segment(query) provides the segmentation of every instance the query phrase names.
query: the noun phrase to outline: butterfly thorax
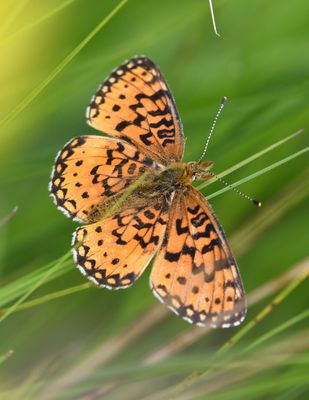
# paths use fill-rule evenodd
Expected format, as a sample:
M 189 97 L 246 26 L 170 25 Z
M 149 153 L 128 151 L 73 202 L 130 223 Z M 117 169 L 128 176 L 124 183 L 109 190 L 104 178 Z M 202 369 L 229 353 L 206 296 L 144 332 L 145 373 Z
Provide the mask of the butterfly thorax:
M 183 188 L 196 180 L 205 179 L 209 178 L 209 169 L 213 164 L 210 160 L 202 163 L 194 162 L 185 163 L 179 162 L 172 163 L 162 170 L 156 171 L 149 173 L 139 187 L 134 191 L 135 195 L 154 197 L 161 194 Z

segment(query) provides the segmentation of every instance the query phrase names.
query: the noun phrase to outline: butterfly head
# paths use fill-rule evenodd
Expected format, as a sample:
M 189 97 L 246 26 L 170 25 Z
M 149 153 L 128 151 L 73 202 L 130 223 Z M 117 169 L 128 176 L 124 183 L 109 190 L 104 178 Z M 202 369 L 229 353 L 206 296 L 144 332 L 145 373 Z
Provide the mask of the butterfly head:
M 191 177 L 192 181 L 199 180 L 203 180 L 212 177 L 212 175 L 210 172 L 210 170 L 214 164 L 212 161 L 197 162 L 193 161 L 187 164 L 188 173 Z

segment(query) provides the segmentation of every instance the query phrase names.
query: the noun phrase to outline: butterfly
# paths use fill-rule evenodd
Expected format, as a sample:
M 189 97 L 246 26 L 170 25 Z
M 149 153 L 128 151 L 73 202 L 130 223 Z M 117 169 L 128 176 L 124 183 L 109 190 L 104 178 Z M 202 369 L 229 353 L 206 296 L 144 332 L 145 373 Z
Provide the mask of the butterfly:
M 197 189 L 192 186 L 192 182 L 210 178 L 211 161 L 182 163 L 184 148 L 184 133 L 172 94 L 160 70 L 148 57 L 135 57 L 116 68 L 97 90 L 86 112 L 87 122 L 94 128 L 111 136 L 86 135 L 74 138 L 66 144 L 57 156 L 51 177 L 50 192 L 58 208 L 70 218 L 84 224 L 75 231 L 72 242 L 74 259 L 79 270 L 97 285 L 111 289 L 120 289 L 129 287 L 139 278 L 149 263 L 154 259 L 150 280 L 151 289 L 156 297 L 184 320 L 198 325 L 224 328 L 239 325 L 244 319 L 246 312 L 244 291 L 238 269 L 222 228 L 208 202 Z

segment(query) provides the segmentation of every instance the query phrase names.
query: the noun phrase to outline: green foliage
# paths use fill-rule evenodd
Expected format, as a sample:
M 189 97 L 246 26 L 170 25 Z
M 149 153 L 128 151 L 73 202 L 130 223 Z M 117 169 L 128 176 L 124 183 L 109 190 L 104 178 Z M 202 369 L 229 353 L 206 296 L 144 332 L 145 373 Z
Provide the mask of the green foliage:
M 220 38 L 214 34 L 207 0 L 109 1 L 7 1 L 0 3 L 1 99 L 0 120 L 0 268 L 1 279 L 0 302 L 0 397 L 7 399 L 47 398 L 72 399 L 90 393 L 92 398 L 125 399 L 174 397 L 184 399 L 253 399 L 276 398 L 288 400 L 305 398 L 308 391 L 308 297 L 305 278 L 308 271 L 308 152 L 309 35 L 308 20 L 309 4 L 304 0 L 290 2 L 258 0 L 218 1 L 213 4 Z M 174 94 L 187 137 L 185 160 L 196 160 L 200 155 L 221 99 L 225 95 L 229 98 L 209 147 L 207 157 L 216 162 L 213 169 L 231 182 L 239 182 L 241 190 L 262 201 L 264 207 L 257 209 L 232 192 L 224 193 L 219 183 L 201 185 L 202 192 L 209 197 L 235 252 L 249 299 L 249 313 L 243 327 L 223 331 L 206 330 L 190 326 L 165 309 L 151 294 L 148 282 L 149 269 L 131 289 L 117 292 L 93 288 L 75 268 L 70 256 L 71 235 L 76 225 L 57 210 L 48 195 L 47 186 L 55 155 L 71 137 L 94 132 L 85 122 L 85 110 L 97 87 L 111 70 L 124 60 L 138 54 L 146 54 L 160 66 Z M 282 140 L 303 127 L 304 133 Z

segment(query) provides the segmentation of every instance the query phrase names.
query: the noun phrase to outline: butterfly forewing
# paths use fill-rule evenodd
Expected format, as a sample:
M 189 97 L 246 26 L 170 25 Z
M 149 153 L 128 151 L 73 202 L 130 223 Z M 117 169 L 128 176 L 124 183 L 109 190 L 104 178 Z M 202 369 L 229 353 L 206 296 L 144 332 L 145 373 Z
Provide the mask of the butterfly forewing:
M 246 310 L 244 300 L 244 294 L 236 263 L 229 248 L 224 234 L 210 206 L 197 190 L 189 186 L 185 192 L 180 191 L 175 194 L 171 209 L 168 225 L 161 248 L 154 264 L 151 276 L 151 285 L 155 295 L 176 313 L 190 322 L 215 327 L 226 327 L 238 325 L 244 318 Z
M 152 168 L 158 169 L 157 164 L 148 157 L 144 155 L 133 146 L 121 140 L 97 136 L 82 136 L 73 139 L 64 147 L 57 157 L 51 179 L 50 191 L 58 207 L 69 217 L 82 221 L 88 221 L 90 216 L 96 209 L 98 205 L 103 205 L 107 199 L 114 196 L 118 196 L 126 189 L 140 176 Z
M 173 98 L 165 80 L 159 70 L 152 61 L 145 57 L 136 57 L 117 68 L 100 87 L 88 108 L 87 115 L 88 122 L 95 128 L 114 136 L 127 140 L 153 159 L 165 165 L 182 159 L 184 147 L 184 142 L 182 126 Z

